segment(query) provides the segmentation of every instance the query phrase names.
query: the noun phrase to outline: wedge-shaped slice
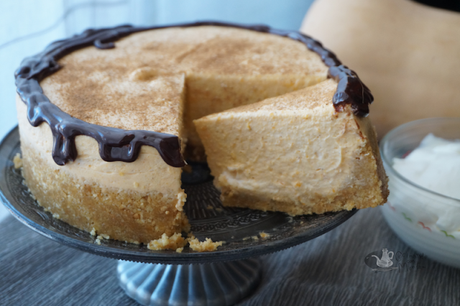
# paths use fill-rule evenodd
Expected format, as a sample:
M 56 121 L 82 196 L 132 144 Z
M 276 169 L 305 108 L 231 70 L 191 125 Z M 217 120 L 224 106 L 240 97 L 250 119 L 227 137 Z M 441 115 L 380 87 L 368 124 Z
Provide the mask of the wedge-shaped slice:
M 281 211 L 294 215 L 372 207 L 385 203 L 388 194 L 387 181 L 379 154 L 374 130 L 368 118 L 354 116 L 349 106 L 345 106 L 341 112 L 336 111 L 331 101 L 338 84 L 333 80 L 327 80 L 317 85 L 260 102 L 211 115 L 194 121 L 199 135 L 204 145 L 209 165 L 215 178 L 214 183 L 222 192 L 222 199 L 225 206 L 240 207 L 263 210 Z
M 142 146 L 139 157 L 132 163 L 103 161 L 100 156 L 97 141 L 87 136 L 77 136 L 75 140 L 79 158 L 62 166 L 57 166 L 52 157 L 53 138 L 49 126 L 44 123 L 35 128 L 27 120 L 27 107 L 18 97 L 17 104 L 24 174 L 27 185 L 38 202 L 55 216 L 74 226 L 87 231 L 110 236 L 113 239 L 131 242 L 147 242 L 161 237 L 163 233 L 169 236 L 188 229 L 188 222 L 182 209 L 186 196 L 181 187 L 181 169 L 168 166 L 163 160 L 156 149 L 148 146 Z M 111 127 L 132 130 L 146 130 L 173 134 L 182 137 L 182 120 L 184 92 L 184 75 L 161 76 L 149 79 L 142 77 L 144 71 L 135 71 L 130 74 L 117 75 L 114 71 L 109 69 L 89 72 L 85 78 L 77 79 L 67 78 L 62 74 L 57 73 L 60 83 L 49 84 L 49 79 L 44 80 L 44 91 L 56 105 L 76 118 L 95 124 Z M 66 97 L 70 95 L 77 97 L 71 104 Z

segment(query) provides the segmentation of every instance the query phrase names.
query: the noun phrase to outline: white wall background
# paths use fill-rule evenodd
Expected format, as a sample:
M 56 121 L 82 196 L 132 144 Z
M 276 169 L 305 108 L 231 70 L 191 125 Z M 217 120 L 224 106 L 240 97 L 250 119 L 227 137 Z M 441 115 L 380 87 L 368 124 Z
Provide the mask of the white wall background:
M 30 0 L 0 0 L 0 139 L 17 124 L 15 105 L 15 88 L 13 74 L 23 58 L 39 52 L 44 49 L 46 45 L 55 40 L 64 38 L 83 31 L 88 28 L 95 28 L 113 26 L 121 24 L 145 25 L 166 24 L 202 20 L 214 20 L 255 24 L 267 24 L 275 28 L 288 29 L 299 29 L 304 15 L 314 0 L 233 0 L 229 1 L 217 0 L 43 0 L 36 1 Z M 0 204 L 0 222 L 7 214 L 6 209 Z

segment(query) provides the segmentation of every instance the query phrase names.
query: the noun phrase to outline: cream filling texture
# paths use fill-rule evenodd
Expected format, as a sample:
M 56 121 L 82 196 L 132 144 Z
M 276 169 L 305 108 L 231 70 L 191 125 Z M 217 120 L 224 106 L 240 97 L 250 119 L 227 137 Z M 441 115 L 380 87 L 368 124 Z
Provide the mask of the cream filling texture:
M 307 110 L 290 110 L 246 112 L 231 112 L 209 116 L 205 120 L 213 120 L 213 131 L 206 132 L 221 134 L 221 143 L 205 147 L 211 151 L 207 157 L 219 156 L 218 160 L 208 159 L 219 187 L 229 186 L 233 190 L 238 190 L 261 197 L 282 201 L 293 201 L 302 204 L 302 198 L 316 194 L 335 194 L 346 188 L 358 185 L 365 186 L 369 182 L 357 179 L 354 173 L 355 160 L 360 158 L 366 143 L 360 132 L 353 115 L 349 113 L 336 113 L 331 104 Z M 215 136 L 210 139 L 220 139 Z M 197 126 L 201 127 L 198 119 Z
M 45 122 L 38 127 L 34 127 L 27 121 L 27 107 L 18 96 L 16 100 L 17 105 L 19 126 L 21 133 L 21 145 L 33 148 L 37 155 L 48 162 L 44 167 L 51 167 L 79 180 L 83 184 L 97 184 L 102 187 L 129 190 L 142 193 L 155 192 L 161 193 L 165 196 L 173 197 L 178 199 L 177 209 L 181 210 L 186 197 L 181 188 L 181 169 L 168 166 L 162 159 L 156 149 L 143 145 L 138 159 L 132 163 L 118 162 L 105 162 L 100 158 L 97 141 L 87 136 L 77 136 L 75 141 L 78 153 L 76 161 L 67 163 L 64 167 L 57 165 L 52 158 L 52 150 L 53 140 L 50 128 Z

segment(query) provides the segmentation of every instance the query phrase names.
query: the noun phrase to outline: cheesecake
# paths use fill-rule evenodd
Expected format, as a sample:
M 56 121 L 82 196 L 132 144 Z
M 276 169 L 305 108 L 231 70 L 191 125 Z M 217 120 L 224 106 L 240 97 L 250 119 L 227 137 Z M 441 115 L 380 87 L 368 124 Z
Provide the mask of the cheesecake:
M 186 165 L 184 158 L 202 162 L 207 158 L 226 203 L 234 207 L 237 197 L 258 198 L 256 207 L 249 204 L 244 207 L 265 209 L 269 206 L 277 210 L 273 201 L 287 207 L 279 210 L 294 214 L 372 206 L 384 203 L 386 183 L 380 164 L 372 127 L 365 117 L 373 97 L 354 72 L 342 65 L 335 55 L 310 38 L 297 32 L 275 30 L 262 26 L 247 26 L 208 22 L 166 27 L 138 28 L 123 26 L 109 29 L 89 30 L 77 36 L 50 44 L 42 53 L 24 60 L 16 73 L 18 116 L 25 182 L 38 203 L 55 216 L 72 225 L 100 236 L 135 243 L 146 243 L 190 230 L 183 208 L 187 196 L 181 188 L 181 167 Z M 307 169 L 299 169 L 295 164 L 285 165 L 289 171 L 284 184 L 302 184 L 293 198 L 285 197 L 291 186 L 279 193 L 280 197 L 266 192 L 265 180 L 251 181 L 253 192 L 243 192 L 231 181 L 236 178 L 227 173 L 236 164 L 224 165 L 229 156 L 218 156 L 228 144 L 219 150 L 209 142 L 222 144 L 226 141 L 211 133 L 213 123 L 217 130 L 224 128 L 212 116 L 232 109 L 243 117 L 235 116 L 235 123 L 241 123 L 244 116 L 237 107 L 250 107 L 278 99 L 288 105 L 291 98 L 299 113 L 312 115 L 327 105 L 328 109 L 316 115 L 342 118 L 335 120 L 323 120 L 321 124 L 339 133 L 345 124 L 352 134 L 336 135 L 338 143 L 350 149 L 341 164 L 350 172 L 327 172 L 328 180 L 337 182 L 337 195 L 321 195 L 319 189 L 315 194 L 324 201 L 323 209 L 299 209 L 299 205 L 312 206 L 313 195 L 303 198 L 310 186 L 301 175 Z M 245 130 L 242 135 L 233 135 L 240 163 L 255 169 L 260 165 L 250 166 L 254 152 L 247 145 Z M 296 117 L 291 119 L 281 116 L 266 137 L 280 135 L 304 121 Z M 365 181 L 381 191 L 381 196 L 363 204 L 370 196 L 358 202 Z M 309 152 L 332 144 L 330 135 L 318 133 Z M 314 139 L 305 130 L 292 140 L 297 147 Z M 276 161 L 281 156 L 267 154 L 266 160 Z M 231 119 L 224 119 L 226 127 L 231 127 Z M 258 124 L 254 120 L 254 129 L 266 129 Z M 312 177 L 317 178 L 327 173 L 322 172 Z M 255 119 L 262 114 L 254 110 Z M 355 132 L 362 141 L 351 136 Z M 311 161 L 301 161 L 302 167 Z M 279 150 L 268 150 L 279 155 Z M 288 152 L 291 148 L 279 146 Z M 283 169 L 274 167 L 274 173 Z M 350 138 L 354 145 L 346 144 Z
M 267 211 L 281 211 L 293 215 L 298 215 L 373 207 L 384 203 L 388 194 L 387 181 L 377 147 L 376 136 L 369 120 L 355 115 L 350 106 L 345 106 L 341 112 L 336 112 L 332 102 L 338 84 L 333 78 L 313 86 L 256 103 L 231 109 L 220 113 L 209 115 L 194 121 L 199 135 L 204 145 L 215 186 L 221 191 L 221 198 L 224 206 L 249 208 Z

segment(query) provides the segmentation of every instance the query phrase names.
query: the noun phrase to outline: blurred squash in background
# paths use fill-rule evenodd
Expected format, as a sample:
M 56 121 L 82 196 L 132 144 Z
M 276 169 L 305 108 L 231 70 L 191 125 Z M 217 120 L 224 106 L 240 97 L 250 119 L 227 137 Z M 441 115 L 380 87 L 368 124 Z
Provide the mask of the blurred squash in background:
M 407 0 L 315 0 L 304 20 L 301 31 L 321 41 L 325 47 L 334 51 L 342 62 L 355 70 L 374 95 L 375 102 L 371 107 L 371 117 L 380 137 L 393 128 L 405 122 L 428 117 L 460 117 L 460 12 L 441 9 Z M 451 0 L 451 4 L 458 1 Z

